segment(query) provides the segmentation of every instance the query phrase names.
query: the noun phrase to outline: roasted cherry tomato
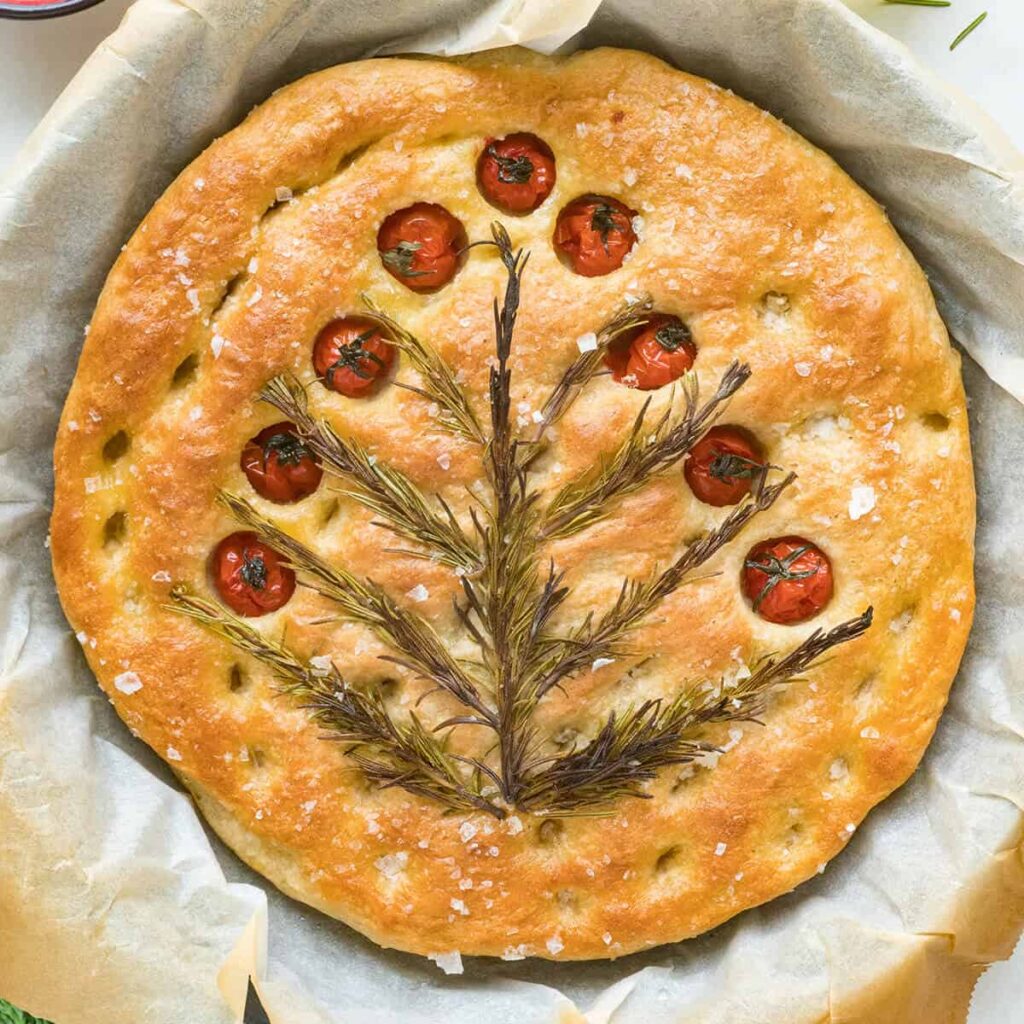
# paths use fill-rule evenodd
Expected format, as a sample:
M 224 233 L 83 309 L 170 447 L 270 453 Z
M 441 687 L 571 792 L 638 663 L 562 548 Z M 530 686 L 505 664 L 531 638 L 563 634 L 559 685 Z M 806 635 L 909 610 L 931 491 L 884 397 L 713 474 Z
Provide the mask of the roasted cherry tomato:
M 664 314 L 652 314 L 646 323 L 627 335 L 616 339 L 606 354 L 605 363 L 612 371 L 612 379 L 627 386 L 641 390 L 653 390 L 675 381 L 692 367 L 696 354 L 696 348 L 689 330 L 679 318 Z
M 444 286 L 454 277 L 467 244 L 467 236 L 461 222 L 440 205 L 423 202 L 419 202 L 392 213 L 383 222 L 378 233 L 378 248 L 385 269 L 414 292 L 429 292 Z
M 553 239 L 554 246 L 577 274 L 589 277 L 604 275 L 619 268 L 637 240 L 633 227 L 635 212 L 617 200 L 606 196 L 584 195 L 572 201 L 559 212 Z
M 753 482 L 764 471 L 765 463 L 760 447 L 751 434 L 742 428 L 731 426 L 715 426 L 693 446 L 684 465 L 684 476 L 695 496 L 702 502 L 716 507 L 738 504 L 751 490 Z
M 241 454 L 240 465 L 254 490 L 263 498 L 276 503 L 290 503 L 298 501 L 313 493 L 319 485 L 323 472 L 315 457 L 302 442 L 294 424 L 286 421 L 267 427 L 247 442 Z
M 491 204 L 510 214 L 529 213 L 541 205 L 554 187 L 556 177 L 554 156 L 550 148 L 537 136 L 527 133 L 514 133 L 499 139 L 489 139 L 477 162 L 477 177 L 479 190 Z
M 758 614 L 769 622 L 784 624 L 803 622 L 818 614 L 830 600 L 833 590 L 832 568 L 828 558 L 817 546 L 796 535 L 762 541 L 748 552 L 741 575 L 742 590 Z
M 389 373 L 395 358 L 395 347 L 385 340 L 378 326 L 371 321 L 357 317 L 346 317 L 332 321 L 321 330 L 314 345 L 313 362 L 315 371 L 327 387 L 347 397 L 363 397 L 375 389 L 379 381 Z
M 211 560 L 211 570 L 216 588 L 223 601 L 237 614 L 250 617 L 260 616 L 280 609 L 292 596 L 296 583 L 295 573 L 284 564 L 277 552 L 261 541 L 254 532 L 240 531 L 223 538 L 214 550 Z

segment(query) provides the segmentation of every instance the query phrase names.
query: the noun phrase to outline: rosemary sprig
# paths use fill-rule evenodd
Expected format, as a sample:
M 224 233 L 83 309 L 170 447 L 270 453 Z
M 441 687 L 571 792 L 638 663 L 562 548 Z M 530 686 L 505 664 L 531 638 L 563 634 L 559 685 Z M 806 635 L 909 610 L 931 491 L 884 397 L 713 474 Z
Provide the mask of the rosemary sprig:
M 615 604 L 595 621 L 589 617 L 567 637 L 549 642 L 547 646 L 548 665 L 535 686 L 540 698 L 570 677 L 591 666 L 597 659 L 620 656 L 627 652 L 624 645 L 628 634 L 666 598 L 674 592 L 716 553 L 737 536 L 755 515 L 771 507 L 796 476 L 791 474 L 779 482 L 768 486 L 763 476 L 751 498 L 731 512 L 719 527 L 705 534 L 685 550 L 670 566 L 646 580 L 628 579 L 624 581 Z
M 630 493 L 683 458 L 719 416 L 725 404 L 750 377 L 750 366 L 733 363 L 723 376 L 714 396 L 702 406 L 698 407 L 695 377 L 684 378 L 685 409 L 682 418 L 674 425 L 670 423 L 671 409 L 667 410 L 651 430 L 645 422 L 651 399 L 645 402 L 634 422 L 630 435 L 610 459 L 600 466 L 598 471 L 569 482 L 552 500 L 542 530 L 543 537 L 552 539 L 567 536 L 584 529 L 608 515 L 608 505 L 615 499 Z
M 504 819 L 506 811 L 468 787 L 458 772 L 457 763 L 434 734 L 426 730 L 416 716 L 411 714 L 407 723 L 394 722 L 378 692 L 365 693 L 349 688 L 333 663 L 326 672 L 315 670 L 283 645 L 269 639 L 217 605 L 176 587 L 170 595 L 177 609 L 227 641 L 238 650 L 265 665 L 280 682 L 280 693 L 299 698 L 314 719 L 330 731 L 330 738 L 349 744 L 344 751 L 365 774 L 382 789 L 396 787 L 437 801 L 450 810 L 482 810 Z
M 432 349 L 386 313 L 367 294 L 361 297 L 367 309 L 365 316 L 384 330 L 390 341 L 405 354 L 424 380 L 423 388 L 396 381 L 397 386 L 416 393 L 437 404 L 440 410 L 438 421 L 450 432 L 481 444 L 485 443 L 485 435 L 466 395 L 448 364 Z
M 494 302 L 496 357 L 489 376 L 490 422 L 486 433 L 450 369 L 435 353 L 368 300 L 369 315 L 409 357 L 425 384 L 412 390 L 439 405 L 446 429 L 484 445 L 484 466 L 491 493 L 489 501 L 474 496 L 468 531 L 443 500 L 435 511 L 411 481 L 309 413 L 306 392 L 294 377 L 275 377 L 261 395 L 295 423 L 303 444 L 324 466 L 356 485 L 351 495 L 382 518 L 381 525 L 425 548 L 411 553 L 454 567 L 464 593 L 454 610 L 481 654 L 475 662 L 455 659 L 423 617 L 398 605 L 379 585 L 329 563 L 237 496 L 224 493 L 219 499 L 238 521 L 257 532 L 298 572 L 303 583 L 337 605 L 341 615 L 367 626 L 392 651 L 383 658 L 430 681 L 461 704 L 460 711 L 428 731 L 414 715 L 395 723 L 380 697 L 348 690 L 336 669 L 318 675 L 288 651 L 206 602 L 182 609 L 267 665 L 304 700 L 309 714 L 349 746 L 345 752 L 372 782 L 434 799 L 447 809 L 478 809 L 501 818 L 509 806 L 560 814 L 603 808 L 618 796 L 645 796 L 642 786 L 660 768 L 714 749 L 698 732 L 714 722 L 757 717 L 772 686 L 809 666 L 820 653 L 868 628 L 870 613 L 827 634 L 819 631 L 781 660 L 767 659 L 749 679 L 731 688 L 690 688 L 670 704 L 658 700 L 609 718 L 585 749 L 544 758 L 533 715 L 546 695 L 601 658 L 625 654 L 631 632 L 789 486 L 793 475 L 769 485 L 770 467 L 724 460 L 719 471 L 753 478 L 752 496 L 663 570 L 642 579 L 625 579 L 616 601 L 564 633 L 552 632 L 550 621 L 569 595 L 562 571 L 552 562 L 541 569 L 540 544 L 581 530 L 608 514 L 609 505 L 678 462 L 704 434 L 751 372 L 746 365 L 732 364 L 709 401 L 699 406 L 694 376 L 683 380 L 685 404 L 681 417 L 670 408 L 649 428 L 645 403 L 624 443 L 600 468 L 568 484 L 545 509 L 528 476 L 547 429 L 558 421 L 598 369 L 605 349 L 622 332 L 644 322 L 650 299 L 624 307 L 601 329 L 596 347 L 573 361 L 546 401 L 533 439 L 519 438 L 513 430 L 510 358 L 527 254 L 514 250 L 506 229 L 495 222 L 491 241 L 508 275 L 503 300 Z M 484 727 L 496 735 L 496 758 L 473 759 L 448 753 L 436 733 L 465 725 Z M 501 798 L 489 799 L 484 779 L 495 786 Z
M 589 351 L 581 352 L 567 368 L 541 408 L 541 417 L 533 442 L 539 442 L 549 427 L 558 422 L 565 414 L 582 389 L 592 378 L 600 368 L 609 345 L 618 337 L 646 322 L 646 316 L 653 307 L 653 301 L 649 295 L 644 295 L 638 300 L 623 304 L 612 317 L 596 334 L 596 347 Z
M 511 372 L 508 365 L 521 294 L 521 282 L 529 254 L 514 251 L 506 229 L 497 222 L 492 225 L 492 238 L 508 277 L 502 303 L 493 302 L 497 360 L 490 370 L 491 437 L 486 450 L 486 464 L 494 496 L 484 525 L 477 524 L 485 552 L 483 573 L 478 581 L 462 579 L 469 605 L 479 618 L 488 640 L 485 656 L 491 673 L 497 709 L 502 793 L 506 801 L 515 806 L 522 783 L 522 768 L 530 743 L 529 719 L 534 708 L 525 691 L 523 665 L 529 654 L 530 625 L 535 615 L 537 518 L 535 494 L 528 492 L 525 468 L 519 463 L 519 443 L 511 431 Z
M 427 551 L 405 550 L 404 553 L 423 558 L 430 558 L 465 571 L 476 571 L 480 564 L 480 555 L 459 524 L 449 506 L 439 496 L 440 514 L 430 508 L 424 496 L 412 481 L 401 472 L 379 461 L 352 439 L 342 439 L 326 421 L 316 419 L 310 414 L 305 390 L 293 376 L 280 376 L 271 380 L 261 391 L 261 398 L 276 408 L 296 424 L 306 446 L 317 455 L 325 468 L 359 485 L 358 490 L 344 492 L 381 517 L 380 525 L 405 538 L 421 544 Z
M 811 667 L 824 653 L 863 634 L 871 624 L 873 612 L 869 607 L 861 616 L 845 622 L 827 632 L 818 629 L 782 659 L 767 658 L 756 671 L 733 686 L 691 686 L 668 704 L 657 698 L 608 717 L 597 736 L 583 748 L 543 762 L 520 795 L 521 806 L 555 816 L 600 812 L 615 800 L 624 797 L 652 798 L 643 788 L 664 767 L 687 763 L 716 748 L 700 736 L 707 725 L 735 721 L 757 721 L 766 709 L 771 691 Z
M 987 11 L 977 16 L 971 23 L 956 36 L 949 46 L 949 50 L 953 51 L 986 20 L 988 13 Z
M 222 491 L 217 499 L 239 522 L 255 532 L 285 558 L 311 588 L 337 604 L 347 619 L 367 625 L 383 642 L 400 655 L 383 657 L 430 680 L 476 714 L 465 723 L 497 727 L 497 717 L 484 701 L 475 682 L 452 656 L 428 623 L 413 612 L 399 607 L 380 587 L 371 581 L 361 581 L 343 569 L 331 566 L 303 544 L 283 531 L 259 513 L 245 499 Z

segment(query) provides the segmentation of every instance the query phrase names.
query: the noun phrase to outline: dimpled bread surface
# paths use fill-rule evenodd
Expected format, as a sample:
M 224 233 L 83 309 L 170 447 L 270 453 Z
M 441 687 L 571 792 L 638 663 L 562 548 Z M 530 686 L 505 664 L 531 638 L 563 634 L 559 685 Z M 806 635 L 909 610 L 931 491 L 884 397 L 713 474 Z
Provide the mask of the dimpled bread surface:
M 815 876 L 842 849 L 870 809 L 910 776 L 932 736 L 966 642 L 973 613 L 974 488 L 960 369 L 923 274 L 876 204 L 826 156 L 768 114 L 718 87 L 638 52 L 604 49 L 551 59 L 514 49 L 457 60 L 379 59 L 329 68 L 280 90 L 183 170 L 125 246 L 103 289 L 58 432 L 52 553 L 61 600 L 97 679 L 130 729 L 166 759 L 227 845 L 280 888 L 385 945 L 424 954 L 608 958 L 696 935 Z M 377 230 L 386 215 L 419 200 L 442 204 L 480 241 L 496 218 L 529 254 L 511 360 L 513 423 L 524 429 L 590 333 L 634 295 L 687 322 L 698 350 L 694 371 L 706 397 L 734 359 L 753 369 L 722 420 L 751 430 L 772 463 L 799 475 L 783 496 L 642 624 L 625 655 L 574 678 L 544 698 L 535 719 L 549 754 L 591 739 L 609 713 L 650 697 L 671 697 L 695 680 L 735 679 L 767 656 L 874 606 L 873 628 L 773 696 L 762 722 L 717 726 L 706 735 L 723 750 L 696 765 L 664 769 L 645 789 L 652 799 L 621 798 L 606 816 L 449 814 L 427 798 L 372 787 L 266 668 L 169 606 L 175 583 L 216 600 L 206 569 L 211 550 L 238 525 L 215 500 L 221 489 L 241 494 L 286 531 L 427 618 L 457 657 L 473 655 L 451 603 L 462 591 L 450 567 L 409 555 L 329 474 L 311 498 L 275 506 L 254 495 L 238 465 L 245 441 L 282 416 L 257 398 L 267 379 L 289 370 L 308 385 L 312 411 L 466 515 L 469 489 L 484 480 L 480 448 L 441 429 L 428 400 L 388 383 L 369 398 L 348 399 L 317 384 L 309 355 L 318 331 L 333 318 L 360 311 L 364 292 L 452 365 L 483 422 L 494 339 L 492 305 L 507 277 L 494 247 L 474 247 L 451 284 L 420 296 L 386 273 L 376 247 Z M 597 525 L 544 547 L 574 589 L 557 622 L 568 626 L 613 603 L 623 580 L 662 568 L 727 512 L 696 501 L 677 466 L 615 504 Z M 303 586 L 281 610 L 248 622 L 306 656 L 329 655 L 352 687 L 380 687 L 394 717 L 416 712 L 429 727 L 459 712 L 459 704 L 407 669 L 379 659 L 389 649 Z M 813 621 L 791 627 L 762 621 L 738 589 L 744 555 L 756 541 L 796 533 L 828 553 L 836 579 L 833 599 Z M 598 375 L 558 425 L 534 479 L 546 496 L 615 450 L 647 397 L 656 415 L 672 400 L 673 388 L 639 393 Z M 637 244 L 623 267 L 602 277 L 582 278 L 562 263 L 550 243 L 558 210 L 585 192 L 617 197 L 639 213 Z M 541 207 L 527 216 L 500 215 L 478 192 L 474 166 L 487 138 L 532 131 L 553 149 L 558 183 Z M 494 740 L 468 726 L 452 732 L 453 751 L 483 756 Z M 418 383 L 406 357 L 398 356 L 396 380 Z

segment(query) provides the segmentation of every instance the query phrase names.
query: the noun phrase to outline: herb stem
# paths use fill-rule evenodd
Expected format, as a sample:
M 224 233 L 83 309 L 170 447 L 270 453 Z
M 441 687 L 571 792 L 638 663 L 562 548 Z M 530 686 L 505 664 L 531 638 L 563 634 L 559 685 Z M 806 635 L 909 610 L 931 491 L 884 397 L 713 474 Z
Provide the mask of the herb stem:
M 950 45 L 949 50 L 953 51 L 970 35 L 978 28 L 987 17 L 988 11 L 982 13 L 976 18 L 962 31 L 957 36 Z

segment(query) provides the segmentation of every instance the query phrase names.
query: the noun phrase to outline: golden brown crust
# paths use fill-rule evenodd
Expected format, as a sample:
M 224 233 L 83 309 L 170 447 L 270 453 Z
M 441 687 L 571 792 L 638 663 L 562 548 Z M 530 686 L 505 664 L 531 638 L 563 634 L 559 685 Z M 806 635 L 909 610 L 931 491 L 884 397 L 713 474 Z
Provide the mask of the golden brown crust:
M 335 67 L 284 88 L 183 171 L 121 253 L 102 294 L 58 432 L 52 546 L 60 597 L 98 678 L 127 724 L 176 769 L 217 831 L 242 857 L 287 892 L 343 920 L 381 944 L 424 953 L 524 954 L 565 959 L 609 957 L 697 934 L 806 880 L 843 847 L 854 825 L 913 771 L 934 731 L 972 621 L 974 496 L 965 405 L 958 365 L 922 274 L 878 207 L 826 157 L 768 115 L 716 87 L 633 51 L 600 50 L 552 60 L 512 49 L 453 62 L 387 59 Z M 477 193 L 472 169 L 483 138 L 531 130 L 551 144 L 559 164 L 556 190 L 536 213 L 503 221 L 531 255 L 514 353 L 514 399 L 532 410 L 576 353 L 576 337 L 601 325 L 628 293 L 651 292 L 657 307 L 686 317 L 700 349 L 696 370 L 706 393 L 733 358 L 749 361 L 755 376 L 731 404 L 728 418 L 757 432 L 773 462 L 799 473 L 797 485 L 712 564 L 719 575 L 679 591 L 637 636 L 637 649 L 658 652 L 644 671 L 625 675 L 637 658 L 587 674 L 545 701 L 540 721 L 590 734 L 609 709 L 790 647 L 809 630 L 763 623 L 737 594 L 742 554 L 758 539 L 797 532 L 821 543 L 836 569 L 836 597 L 815 625 L 832 625 L 874 604 L 876 626 L 774 702 L 763 728 L 748 724 L 720 738 L 728 748 L 713 770 L 663 772 L 648 801 L 624 800 L 610 817 L 568 820 L 542 843 L 539 820 L 442 817 L 434 805 L 396 791 L 371 793 L 300 709 L 276 696 L 268 674 L 166 607 L 172 579 L 206 588 L 206 555 L 233 524 L 213 500 L 220 487 L 245 491 L 237 456 L 245 440 L 280 417 L 253 397 L 267 378 L 287 368 L 310 380 L 309 348 L 319 328 L 369 294 L 454 364 L 481 408 L 492 338 L 490 304 L 503 279 L 494 254 L 478 248 L 452 285 L 431 296 L 412 295 L 381 268 L 374 241 L 384 215 L 419 199 L 442 202 L 480 239 L 495 213 Z M 621 503 L 614 517 L 552 548 L 575 587 L 572 613 L 610 602 L 622 579 L 662 564 L 721 513 L 696 503 L 675 471 Z M 453 643 L 455 577 L 444 566 L 380 552 L 394 541 L 351 501 L 326 489 L 296 506 L 259 505 L 287 530 L 400 598 L 421 582 L 430 595 L 419 607 Z M 481 473 L 477 453 L 439 430 L 421 398 L 392 386 L 370 400 L 349 400 L 314 388 L 317 412 L 453 503 Z M 549 244 L 557 210 L 584 191 L 615 195 L 643 213 L 642 239 L 628 264 L 606 277 L 582 279 L 560 265 Z M 546 488 L 563 481 L 615 447 L 644 397 L 599 378 L 560 425 L 556 449 L 541 466 Z M 380 679 L 380 645 L 358 626 L 313 624 L 325 604 L 303 590 L 282 610 L 255 622 L 310 654 L 329 652 L 353 682 Z M 425 685 L 396 668 L 395 708 L 412 704 Z M 875 508 L 854 520 L 848 510 L 853 486 L 873 487 Z M 767 316 L 759 301 L 769 291 L 790 296 L 790 312 Z M 435 694 L 420 709 L 438 722 L 452 707 Z M 406 867 L 392 878 L 376 864 L 400 850 Z M 122 430 L 129 448 L 110 462 L 103 447 Z M 228 674 L 238 663 L 247 685 L 232 692 Z M 123 673 L 134 673 L 143 687 L 125 694 Z M 175 373 L 193 355 L 199 359 L 193 374 Z

